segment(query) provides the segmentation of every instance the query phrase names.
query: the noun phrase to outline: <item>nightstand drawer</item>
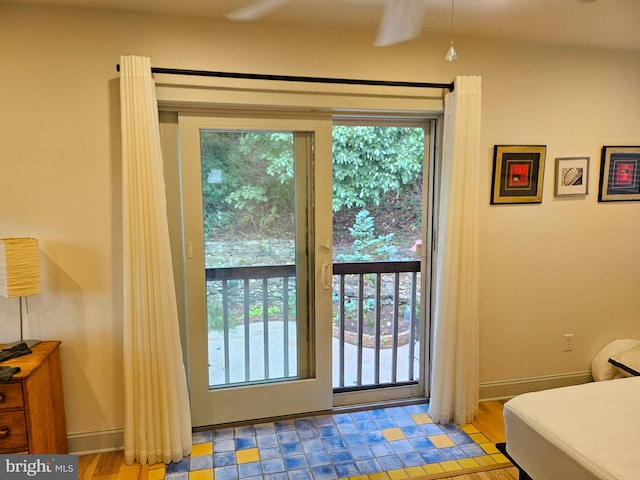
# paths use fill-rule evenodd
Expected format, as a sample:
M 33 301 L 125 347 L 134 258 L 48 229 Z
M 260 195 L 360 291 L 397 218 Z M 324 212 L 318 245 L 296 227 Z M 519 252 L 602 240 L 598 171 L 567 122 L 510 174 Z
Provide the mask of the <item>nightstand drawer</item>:
M 22 384 L 18 383 L 0 383 L 0 411 L 18 408 L 22 408 L 24 404 L 23 397 Z
M 14 412 L 10 412 L 0 413 L 0 451 L 7 450 L 25 449 L 28 445 L 27 438 L 26 423 L 25 416 L 23 411 L 16 411 Z

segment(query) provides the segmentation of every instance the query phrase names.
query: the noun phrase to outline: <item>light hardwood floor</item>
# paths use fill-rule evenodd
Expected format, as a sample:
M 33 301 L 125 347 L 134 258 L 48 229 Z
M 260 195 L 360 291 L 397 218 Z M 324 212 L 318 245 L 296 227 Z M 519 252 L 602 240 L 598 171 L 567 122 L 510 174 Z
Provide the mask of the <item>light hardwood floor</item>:
M 163 464 L 142 466 L 137 464 L 128 466 L 123 463 L 123 452 L 110 452 L 79 457 L 79 480 L 162 480 L 164 476 Z M 502 414 L 503 403 L 499 402 L 484 402 L 480 404 L 478 417 L 473 423 L 485 436 L 495 443 L 504 442 L 504 426 Z M 445 477 L 441 478 L 455 478 L 455 480 L 518 480 L 518 471 L 513 467 L 471 474 Z

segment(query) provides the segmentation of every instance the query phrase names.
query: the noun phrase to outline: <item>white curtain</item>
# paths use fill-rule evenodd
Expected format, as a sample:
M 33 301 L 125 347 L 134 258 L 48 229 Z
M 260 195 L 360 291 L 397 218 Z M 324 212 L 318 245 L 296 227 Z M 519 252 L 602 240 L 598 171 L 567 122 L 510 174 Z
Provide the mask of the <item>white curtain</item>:
M 479 184 L 481 113 L 481 78 L 477 76 L 460 76 L 455 79 L 455 90 L 445 96 L 443 150 L 437 232 L 433 354 L 432 358 L 429 414 L 436 423 L 447 423 L 453 420 L 461 425 L 471 422 L 477 414 L 479 394 L 479 257 L 478 246 Z
M 169 239 L 157 103 L 149 58 L 123 55 L 120 60 L 120 79 L 122 139 L 124 311 L 125 461 L 129 465 L 136 461 L 142 464 L 149 463 L 179 461 L 191 452 L 191 421 L 186 379 L 181 346 Z

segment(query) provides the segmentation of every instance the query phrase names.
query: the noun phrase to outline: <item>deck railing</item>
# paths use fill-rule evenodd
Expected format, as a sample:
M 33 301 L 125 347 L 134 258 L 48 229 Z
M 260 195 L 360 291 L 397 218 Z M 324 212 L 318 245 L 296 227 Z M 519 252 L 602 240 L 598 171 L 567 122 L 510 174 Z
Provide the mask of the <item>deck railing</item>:
M 395 262 L 333 263 L 333 391 L 344 391 L 418 382 L 419 358 L 419 279 L 420 261 L 399 261 Z M 297 348 L 295 266 L 291 265 L 216 268 L 206 268 L 207 292 L 207 312 L 209 320 L 209 383 L 212 388 L 233 384 L 268 381 L 298 377 Z
M 416 347 L 419 337 L 419 283 L 420 261 L 397 261 L 392 262 L 338 263 L 333 265 L 334 287 L 334 336 L 337 340 L 337 347 L 334 351 L 334 390 L 339 391 L 418 382 L 419 351 Z

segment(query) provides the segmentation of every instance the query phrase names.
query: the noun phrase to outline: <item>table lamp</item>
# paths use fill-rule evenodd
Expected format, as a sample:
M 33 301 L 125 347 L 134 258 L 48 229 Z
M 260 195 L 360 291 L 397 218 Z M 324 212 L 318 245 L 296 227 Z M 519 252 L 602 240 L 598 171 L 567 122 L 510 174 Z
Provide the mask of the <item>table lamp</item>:
M 15 343 L 25 342 L 29 348 L 40 340 L 23 340 L 23 299 L 28 296 L 40 293 L 40 270 L 38 240 L 31 238 L 5 238 L 0 240 L 0 295 L 9 298 L 19 298 L 20 312 L 20 341 Z

